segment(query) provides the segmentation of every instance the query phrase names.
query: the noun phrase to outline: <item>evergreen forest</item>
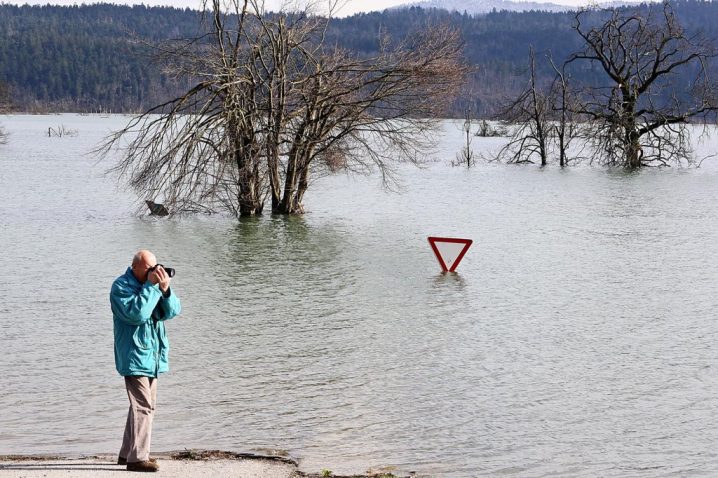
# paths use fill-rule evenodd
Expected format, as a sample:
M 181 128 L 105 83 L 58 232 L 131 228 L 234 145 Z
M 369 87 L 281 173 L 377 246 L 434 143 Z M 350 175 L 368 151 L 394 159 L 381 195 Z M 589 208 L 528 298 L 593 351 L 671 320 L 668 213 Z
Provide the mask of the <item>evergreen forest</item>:
M 20 6 L 0 4 L 0 81 L 11 90 L 12 110 L 34 112 L 140 112 L 169 99 L 188 87 L 162 71 L 153 46 L 167 40 L 196 38 L 200 33 L 201 12 L 189 9 L 101 4 L 74 6 Z M 398 42 L 408 34 L 437 25 L 447 24 L 460 29 L 464 43 L 463 54 L 473 70 L 461 94 L 447 115 L 460 116 L 469 107 L 475 116 L 488 117 L 495 114 L 500 104 L 517 93 L 526 84 L 529 48 L 533 47 L 537 54 L 537 75 L 545 81 L 550 81 L 554 73 L 545 57 L 549 51 L 556 64 L 560 64 L 572 53 L 581 48 L 581 39 L 573 29 L 574 13 L 524 12 L 495 11 L 483 16 L 414 7 L 361 14 L 332 20 L 326 41 L 367 57 L 379 51 L 382 36 Z M 678 0 L 670 3 L 687 33 L 701 32 L 713 39 L 718 39 L 718 2 L 694 0 Z M 595 73 L 590 65 L 574 74 L 589 80 Z

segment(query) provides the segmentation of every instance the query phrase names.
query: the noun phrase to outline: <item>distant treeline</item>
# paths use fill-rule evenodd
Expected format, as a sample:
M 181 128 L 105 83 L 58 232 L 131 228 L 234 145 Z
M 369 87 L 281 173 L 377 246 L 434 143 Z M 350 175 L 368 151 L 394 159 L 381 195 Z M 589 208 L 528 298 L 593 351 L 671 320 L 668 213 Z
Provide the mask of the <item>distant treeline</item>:
M 62 7 L 58 6 L 16 6 L 4 4 L 0 6 L 0 80 L 10 84 L 15 109 L 34 111 L 102 111 L 120 112 L 137 111 L 164 100 L 177 91 L 178 85 L 162 73 L 152 59 L 153 50 L 137 39 L 154 40 L 192 36 L 197 33 L 199 12 L 169 8 L 128 7 L 104 4 Z
M 199 33 L 200 12 L 165 7 L 125 6 L 105 4 L 62 7 L 58 6 L 19 6 L 0 4 L 0 81 L 7 83 L 11 89 L 14 109 L 24 111 L 77 111 L 136 112 L 166 100 L 186 86 L 165 75 L 153 60 L 154 52 L 145 42 L 194 37 Z M 451 24 L 463 33 L 465 58 L 476 69 L 450 114 L 459 117 L 468 106 L 478 116 L 488 116 L 494 113 L 501 100 L 512 96 L 525 84 L 530 44 L 537 52 L 538 74 L 546 80 L 553 74 L 547 61 L 538 61 L 544 52 L 550 51 L 557 65 L 581 47 L 581 39 L 572 29 L 574 13 L 523 12 L 495 12 L 482 16 L 412 8 L 362 14 L 332 21 L 327 41 L 369 57 L 379 49 L 380 33 L 398 41 L 409 33 L 438 24 Z M 689 33 L 701 31 L 718 40 L 718 2 L 691 0 L 671 2 L 679 20 Z M 574 73 L 589 78 L 595 73 L 587 69 Z

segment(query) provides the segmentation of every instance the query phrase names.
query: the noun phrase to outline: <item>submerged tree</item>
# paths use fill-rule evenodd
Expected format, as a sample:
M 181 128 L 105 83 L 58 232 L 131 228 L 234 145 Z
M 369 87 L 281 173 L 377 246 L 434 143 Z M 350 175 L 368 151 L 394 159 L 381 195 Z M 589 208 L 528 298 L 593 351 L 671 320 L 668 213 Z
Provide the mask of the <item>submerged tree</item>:
M 473 133 L 472 132 L 473 121 L 470 108 L 465 108 L 465 117 L 462 126 L 462 133 L 465 137 L 464 145 L 456 157 L 456 161 L 451 162 L 452 166 L 458 166 L 465 165 L 469 169 L 475 162 L 474 153 L 471 147 Z M 485 123 L 487 129 L 489 123 Z
M 574 91 L 571 89 L 569 77 L 565 70 L 565 65 L 560 68 L 555 64 L 549 53 L 548 59 L 555 73 L 554 81 L 551 86 L 551 101 L 555 123 L 553 130 L 557 144 L 556 146 L 559 157 L 559 163 L 561 167 L 567 166 L 572 161 L 576 161 L 580 159 L 580 155 L 583 151 L 583 148 L 569 156 L 569 150 L 582 133 L 581 126 L 576 120 L 576 116 L 573 112 L 577 106 L 577 97 Z
M 566 67 L 576 67 L 588 63 L 603 73 L 605 78 L 596 83 L 583 85 L 581 89 L 581 104 L 573 111 L 587 118 L 590 129 L 587 136 L 594 146 L 597 158 L 602 164 L 622 166 L 631 169 L 649 165 L 665 165 L 690 159 L 690 150 L 686 126 L 690 121 L 715 122 L 718 105 L 718 87 L 707 63 L 718 55 L 718 51 L 710 40 L 700 34 L 686 35 L 669 3 L 665 2 L 660 9 L 655 6 L 643 6 L 636 10 L 629 11 L 622 9 L 609 11 L 598 23 L 585 10 L 576 14 L 574 27 L 585 43 L 585 48 L 568 59 Z M 692 78 L 689 84 L 675 81 L 681 72 L 680 78 Z
M 513 100 L 500 111 L 499 117 L 505 121 L 516 126 L 509 141 L 498 153 L 497 158 L 507 158 L 508 163 L 533 163 L 536 156 L 543 167 L 548 163 L 550 124 L 550 116 L 552 112 L 550 97 L 537 83 L 534 50 L 531 46 L 529 56 L 529 81 L 517 99 Z
M 376 165 L 385 178 L 390 178 L 395 160 L 418 162 L 421 154 L 432 144 L 435 122 L 429 119 L 438 115 L 456 93 L 466 70 L 460 59 L 460 42 L 457 32 L 445 27 L 429 28 L 398 43 L 382 36 L 380 53 L 367 59 L 325 43 L 324 36 L 335 2 L 326 16 L 315 15 L 311 4 L 301 11 L 266 13 L 260 0 L 213 1 L 204 3 L 206 36 L 161 47 L 161 57 L 170 73 L 195 85 L 181 96 L 149 110 L 109 137 L 99 150 L 105 154 L 128 138 L 122 160 L 115 169 L 141 194 L 151 199 L 161 195 L 170 211 L 229 211 L 239 217 L 261 214 L 268 196 L 274 213 L 302 213 L 302 202 L 312 176 L 324 171 L 351 170 L 364 171 Z
M 517 125 L 509 142 L 499 153 L 500 158 L 515 163 L 540 161 L 545 166 L 555 155 L 562 166 L 579 159 L 585 148 L 591 150 L 591 160 L 606 165 L 635 169 L 645 166 L 692 162 L 688 125 L 699 123 L 715 123 L 718 116 L 718 84 L 711 75 L 716 73 L 715 66 L 710 63 L 718 54 L 718 49 L 702 34 L 686 35 L 669 4 L 665 2 L 662 6 L 644 5 L 635 9 L 585 10 L 576 13 L 574 29 L 584 41 L 584 48 L 570 56 L 560 68 L 548 57 L 555 75 L 551 86 L 539 84 L 533 50 L 530 51 L 529 81 L 519 97 L 508 104 L 501 113 L 501 118 Z M 581 83 L 571 79 L 571 71 L 579 68 L 600 72 L 592 80 Z M 567 153 L 575 139 L 581 139 L 580 151 L 571 157 Z
M 6 114 L 11 111 L 11 95 L 9 86 L 7 84 L 0 82 L 0 114 Z M 0 144 L 6 144 L 8 139 L 8 134 L 4 128 L 0 125 Z
M 562 167 L 569 163 L 568 149 L 578 134 L 576 127 L 572 122 L 573 116 L 569 110 L 574 101 L 572 93 L 569 89 L 567 76 L 563 70 L 559 70 L 554 64 L 550 54 L 546 55 L 556 74 L 552 83 L 540 84 L 536 71 L 535 53 L 532 46 L 529 53 L 529 78 L 519 97 L 507 103 L 499 113 L 499 118 L 514 125 L 509 141 L 496 155 L 497 160 L 505 160 L 510 163 L 530 163 L 539 162 L 541 166 L 546 166 L 556 151 L 559 157 L 559 162 Z

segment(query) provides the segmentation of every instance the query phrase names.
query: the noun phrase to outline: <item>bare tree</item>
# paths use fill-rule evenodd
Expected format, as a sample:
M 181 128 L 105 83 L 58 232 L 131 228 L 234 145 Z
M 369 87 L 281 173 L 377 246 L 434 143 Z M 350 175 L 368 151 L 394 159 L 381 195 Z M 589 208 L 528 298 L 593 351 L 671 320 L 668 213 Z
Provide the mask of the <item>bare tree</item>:
M 314 13 L 314 5 L 275 14 L 266 13 L 260 0 L 204 1 L 206 34 L 190 41 L 160 45 L 161 57 L 169 72 L 194 84 L 184 95 L 152 108 L 109 137 L 98 150 L 105 154 L 128 138 L 122 160 L 114 170 L 129 179 L 130 186 L 151 199 L 161 194 L 170 211 L 229 211 L 239 217 L 262 213 L 266 197 L 271 197 L 272 211 L 287 214 L 303 212 L 302 202 L 313 175 L 323 171 L 364 170 L 376 166 L 389 180 L 395 160 L 419 161 L 421 153 L 434 143 L 435 118 L 453 97 L 467 69 L 460 61 L 460 44 L 457 32 L 446 27 L 430 28 L 399 43 L 383 37 L 381 53 L 372 58 L 361 58 L 324 42 L 324 35 L 337 1 L 330 2 L 329 15 L 323 16 Z
M 534 49 L 530 46 L 529 57 L 529 81 L 518 98 L 505 105 L 499 113 L 498 117 L 507 122 L 515 125 L 508 143 L 498 152 L 496 159 L 505 159 L 510 163 L 533 163 L 536 157 L 543 167 L 548 163 L 550 134 L 551 130 L 550 119 L 552 112 L 552 102 L 549 94 L 537 84 Z
M 11 102 L 11 95 L 9 86 L 7 84 L 0 82 L 0 114 L 6 114 L 12 110 Z M 8 134 L 2 126 L 0 126 L 0 144 L 6 144 L 8 140 Z
M 456 161 L 452 161 L 452 166 L 457 166 L 466 165 L 467 169 L 473 165 L 475 161 L 473 152 L 471 147 L 472 139 L 472 127 L 473 121 L 470 108 L 465 108 L 465 118 L 462 127 L 462 132 L 465 136 L 465 141 L 464 145 L 459 153 L 457 153 Z M 485 121 L 486 127 L 488 129 L 488 124 Z
M 697 121 L 715 121 L 718 109 L 717 86 L 707 67 L 707 63 L 718 55 L 718 51 L 711 42 L 701 34 L 689 35 L 685 33 L 669 3 L 665 2 L 661 7 L 643 6 L 631 11 L 620 9 L 597 12 L 603 16 L 599 21 L 586 10 L 576 13 L 574 29 L 585 41 L 585 48 L 571 56 L 566 63 L 567 67 L 579 67 L 588 62 L 604 73 L 605 80 L 581 87 L 581 104 L 572 111 L 587 118 L 590 129 L 587 136 L 594 147 L 597 160 L 604 164 L 621 166 L 632 169 L 648 165 L 663 165 L 690 160 L 690 148 L 686 124 Z M 692 81 L 688 85 L 674 81 L 679 72 L 682 78 L 691 77 Z
M 550 52 L 547 57 L 555 73 L 555 77 L 551 88 L 550 101 L 555 117 L 555 124 L 553 129 L 557 146 L 560 166 L 565 167 L 572 161 L 577 160 L 583 148 L 578 153 L 574 153 L 573 157 L 569 156 L 568 151 L 572 144 L 581 134 L 581 124 L 577 122 L 573 112 L 576 108 L 576 96 L 571 89 L 568 76 L 565 70 L 565 64 L 559 69 L 554 62 Z
M 264 118 L 260 109 L 258 94 L 266 80 L 255 75 L 260 52 L 246 41 L 257 36 L 257 24 L 250 19 L 259 16 L 260 5 L 235 1 L 234 10 L 224 10 L 220 0 L 215 0 L 210 5 L 203 3 L 205 13 L 201 26 L 205 33 L 197 38 L 157 45 L 158 57 L 167 72 L 193 86 L 180 96 L 150 109 L 132 120 L 126 127 L 110 136 L 97 150 L 105 154 L 127 137 L 129 143 L 123 146 L 123 159 L 113 170 L 128 178 L 130 186 L 151 200 L 162 194 L 163 203 L 173 212 L 228 210 L 239 217 L 262 213 L 264 200 L 265 168 L 262 160 L 265 138 L 262 133 Z
M 303 55 L 304 70 L 293 74 L 299 108 L 292 108 L 294 118 L 283 127 L 287 137 L 286 164 L 284 171 L 284 188 L 281 199 L 273 192 L 274 212 L 287 213 L 302 212 L 302 198 L 308 187 L 311 168 L 316 166 L 329 171 L 344 169 L 367 171 L 370 165 L 377 166 L 386 179 L 391 177 L 393 164 L 398 160 L 417 162 L 433 142 L 437 116 L 441 114 L 455 95 L 467 69 L 460 62 L 460 44 L 457 31 L 446 27 L 436 26 L 395 44 L 388 38 L 383 38 L 380 53 L 370 58 L 359 58 L 345 50 L 318 46 L 313 55 Z M 282 135 L 275 129 L 274 134 Z

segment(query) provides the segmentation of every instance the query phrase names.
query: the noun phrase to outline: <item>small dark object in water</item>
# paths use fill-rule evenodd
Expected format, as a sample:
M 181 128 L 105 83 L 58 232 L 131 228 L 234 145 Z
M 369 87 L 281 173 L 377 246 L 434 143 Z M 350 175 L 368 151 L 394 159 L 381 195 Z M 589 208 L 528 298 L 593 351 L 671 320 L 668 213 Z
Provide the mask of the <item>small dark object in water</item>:
M 152 202 L 152 201 L 147 200 L 145 201 L 151 212 L 151 215 L 164 216 L 168 216 L 169 214 L 168 210 L 166 209 L 164 205 Z

